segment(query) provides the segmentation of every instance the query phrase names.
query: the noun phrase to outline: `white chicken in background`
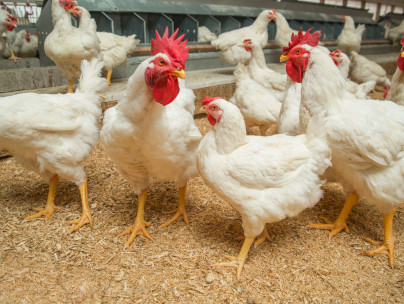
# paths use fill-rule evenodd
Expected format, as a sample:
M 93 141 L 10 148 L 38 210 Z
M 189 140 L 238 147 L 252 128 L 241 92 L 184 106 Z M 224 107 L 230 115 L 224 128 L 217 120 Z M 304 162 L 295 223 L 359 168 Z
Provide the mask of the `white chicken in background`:
M 44 94 L 26 93 L 0 98 L 0 141 L 2 146 L 13 155 L 16 161 L 28 169 L 36 172 L 43 178 L 49 182 L 49 193 L 45 208 L 35 214 L 24 218 L 27 220 L 43 216 L 48 220 L 58 207 L 54 203 L 56 188 L 60 177 L 73 182 L 79 187 L 82 204 L 82 216 L 78 219 L 68 223 L 74 225 L 69 231 L 75 231 L 88 222 L 92 228 L 93 222 L 90 211 L 87 194 L 87 180 L 82 164 L 83 160 L 89 155 L 92 149 L 96 144 L 99 137 L 98 125 L 101 114 L 101 101 L 96 92 L 106 87 L 106 80 L 100 77 L 102 65 L 96 58 L 90 62 L 82 61 L 82 73 L 78 87 L 74 94 Z
M 19 58 L 24 58 L 35 57 L 37 53 L 38 47 L 38 38 L 37 33 L 34 35 L 30 35 L 28 31 L 26 30 L 22 30 L 17 33 L 15 40 L 12 46 L 15 53 L 18 57 Z
M 50 34 L 46 37 L 44 44 L 44 49 L 47 56 L 54 61 L 56 65 L 69 80 L 69 84 L 68 93 L 73 91 L 73 87 L 74 79 L 80 77 L 80 64 L 83 59 L 90 60 L 97 57 L 100 52 L 100 42 L 96 35 L 95 29 L 89 28 L 77 28 L 72 25 L 71 21 L 70 12 L 72 12 L 76 17 L 80 17 L 80 9 L 77 8 L 77 2 L 74 0 L 60 0 L 58 1 L 52 1 L 52 19 L 54 24 L 54 28 Z
M 386 97 L 388 92 L 390 88 L 391 83 L 388 77 L 386 72 L 383 67 L 376 63 L 370 60 L 354 51 L 351 54 L 350 75 L 353 80 L 360 83 L 364 83 L 370 81 L 376 81 L 376 84 L 384 87 L 384 98 Z
M 241 62 L 237 67 L 234 72 L 236 83 L 236 88 L 233 97 L 229 100 L 238 107 L 244 118 L 247 130 L 253 126 L 259 126 L 260 132 L 262 136 L 266 136 L 266 131 L 274 124 L 278 123 L 279 114 L 281 106 L 281 102 L 277 98 L 271 91 L 258 83 L 250 77 L 246 66 Z
M 322 196 L 322 189 L 323 182 L 319 177 L 330 164 L 330 150 L 327 145 L 325 137 L 321 135 L 322 129 L 317 126 L 313 120 L 307 131 L 307 135 L 291 136 L 281 134 L 265 137 L 247 135 L 242 115 L 236 106 L 220 98 L 206 98 L 202 110 L 208 114 L 207 118 L 213 127 L 200 143 L 197 155 L 197 162 L 198 170 L 207 185 L 213 189 L 220 197 L 232 205 L 235 209 L 241 213 L 245 239 L 240 252 L 237 257 L 225 256 L 232 262 L 216 264 L 220 266 L 237 266 L 237 278 L 239 278 L 251 245 L 257 239 L 256 246 L 269 237 L 265 227 L 267 223 L 277 222 L 287 217 L 295 216 L 307 208 L 316 204 Z
M 216 39 L 217 39 L 217 35 L 212 32 L 205 26 L 201 26 L 199 27 L 198 28 L 198 36 L 197 41 L 200 42 L 210 42 Z
M 391 22 L 386 22 L 385 27 L 385 39 L 389 39 L 393 44 L 394 45 L 398 45 L 398 43 L 403 36 L 404 38 L 404 18 L 401 23 L 397 26 L 393 28 L 391 28 Z
M 358 25 L 355 29 L 355 26 L 353 18 L 349 16 L 343 16 L 342 19 L 345 24 L 340 34 L 337 39 L 337 45 L 340 50 L 350 56 L 352 51 L 359 52 L 361 47 L 362 36 L 366 28 L 364 24 Z
M 219 50 L 221 58 L 227 63 L 232 64 L 244 63 L 251 58 L 251 52 L 247 52 L 242 44 L 245 39 L 250 39 L 254 41 L 262 47 L 266 46 L 268 42 L 268 26 L 271 16 L 271 10 L 263 10 L 258 16 L 254 22 L 249 26 L 223 33 L 215 40 L 211 41 L 212 46 Z
M 350 63 L 349 57 L 338 49 L 330 53 L 330 55 L 346 82 L 346 90 L 350 93 L 355 97 L 359 99 L 364 99 L 369 98 L 368 95 L 374 88 L 376 84 L 376 80 L 372 80 L 362 83 L 363 84 L 358 84 L 354 82 L 348 78 Z
M 270 19 L 276 23 L 276 27 L 275 42 L 279 47 L 287 46 L 290 39 L 292 33 L 297 33 L 297 31 L 292 29 L 289 25 L 285 17 L 280 13 L 274 10 L 271 10 L 270 15 Z
M 148 180 L 150 175 L 160 178 L 172 180 L 179 189 L 179 203 L 175 216 L 162 226 L 167 226 L 182 216 L 187 224 L 187 215 L 185 209 L 185 198 L 186 186 L 188 179 L 197 175 L 196 162 L 196 151 L 202 136 L 195 124 L 193 117 L 195 95 L 192 90 L 186 88 L 179 82 L 177 77 L 185 78 L 185 63 L 188 56 L 188 49 L 185 41 L 181 42 L 184 35 L 177 38 L 178 28 L 170 38 L 167 27 L 162 38 L 156 31 L 156 39 L 151 39 L 151 49 L 154 56 L 143 61 L 128 81 L 126 95 L 116 106 L 107 110 L 104 117 L 104 124 L 101 131 L 101 139 L 105 147 L 106 153 L 113 159 L 118 170 L 132 186 L 138 197 L 138 211 L 134 224 L 128 227 L 122 234 L 131 234 L 124 247 L 129 246 L 137 235 L 143 235 L 151 239 L 145 227 L 150 225 L 144 221 L 144 207 L 147 195 Z
M 278 100 L 283 100 L 285 89 L 286 91 L 287 76 L 286 74 L 282 74 L 275 71 L 267 66 L 264 53 L 261 47 L 256 42 L 251 39 L 246 39 L 243 43 L 247 51 L 253 53 L 249 61 L 247 66 L 250 77 L 258 83 L 267 88 L 275 95 Z
M 12 32 L 17 25 L 17 19 L 10 15 L 6 10 L 0 9 L 0 56 L 2 56 L 7 46 L 5 41 L 3 37 L 3 33 L 7 31 Z
M 401 41 L 402 48 L 397 60 L 397 68 L 392 78 L 391 85 L 391 87 L 388 94 L 387 95 L 386 99 L 389 100 L 393 101 L 400 105 L 404 106 L 404 37 Z
M 315 40 L 319 41 L 319 34 L 310 34 L 292 37 L 292 43 L 287 56 L 282 56 L 281 61 L 288 60 L 287 69 L 288 74 L 294 81 L 302 83 L 302 105 L 307 108 L 313 118 L 322 117 L 320 128 L 326 130 L 328 143 L 332 151 L 332 161 L 333 167 L 342 178 L 353 187 L 355 192 L 350 194 L 339 217 L 334 223 L 320 224 L 316 228 L 332 230 L 333 235 L 343 230 L 348 231 L 346 220 L 351 209 L 358 200 L 360 196 L 378 208 L 383 215 L 385 224 L 384 242 L 376 242 L 368 239 L 369 242 L 380 247 L 374 250 L 362 252 L 363 255 L 387 254 L 389 258 L 389 264 L 393 266 L 394 256 L 394 237 L 392 231 L 392 225 L 396 206 L 400 204 L 404 198 L 404 190 L 402 186 L 404 182 L 404 108 L 390 101 L 363 100 L 348 98 L 345 90 L 345 81 L 330 57 L 313 44 L 307 44 Z
M 106 76 L 107 81 L 110 86 L 112 85 L 111 80 L 112 70 L 119 66 L 126 65 L 128 62 L 128 56 L 135 50 L 136 46 L 141 40 L 135 39 L 136 35 L 125 36 L 117 35 L 112 33 L 104 32 L 95 32 L 100 42 L 100 46 L 103 57 L 104 65 L 104 69 L 107 71 Z M 77 6 L 81 11 L 80 24 L 79 28 L 91 28 L 96 30 L 96 24 L 93 18 L 91 20 L 91 16 L 87 9 Z

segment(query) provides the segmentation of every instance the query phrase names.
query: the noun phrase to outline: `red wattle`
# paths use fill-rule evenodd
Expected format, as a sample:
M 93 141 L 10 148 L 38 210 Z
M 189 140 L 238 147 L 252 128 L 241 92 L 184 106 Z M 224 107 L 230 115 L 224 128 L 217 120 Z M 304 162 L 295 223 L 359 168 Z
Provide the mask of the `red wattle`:
M 216 124 L 216 120 L 211 116 L 208 114 L 207 117 L 208 120 L 211 125 L 214 126 Z
M 286 71 L 289 77 L 294 81 L 298 83 L 300 83 L 302 82 L 303 74 L 302 69 L 301 71 L 300 67 L 296 67 L 291 61 L 288 61 L 286 65 Z
M 400 70 L 404 71 L 404 57 L 401 57 L 401 54 L 400 54 L 397 60 L 397 65 Z
M 152 91 L 154 99 L 159 103 L 165 106 L 172 102 L 177 96 L 179 92 L 179 89 L 178 80 L 175 76 L 174 78 L 170 75 L 167 76 L 162 79 L 157 81 L 153 87 Z

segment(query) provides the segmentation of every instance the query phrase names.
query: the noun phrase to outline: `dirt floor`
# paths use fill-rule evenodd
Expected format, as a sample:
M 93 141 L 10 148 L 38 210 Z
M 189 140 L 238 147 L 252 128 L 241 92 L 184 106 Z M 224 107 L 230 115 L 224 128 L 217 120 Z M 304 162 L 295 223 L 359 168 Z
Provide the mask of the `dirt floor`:
M 23 169 L 11 158 L 0 159 L 0 303 L 390 303 L 404 303 L 404 207 L 398 207 L 394 222 L 394 234 L 396 238 L 394 270 L 389 267 L 386 256 L 362 257 L 359 252 L 373 247 L 362 240 L 367 237 L 381 240 L 383 236 L 383 219 L 376 209 L 362 200 L 353 208 L 348 220 L 350 233 L 341 233 L 329 241 L 328 232 L 308 229 L 309 223 L 317 223 L 322 215 L 334 220 L 343 206 L 344 194 L 339 184 L 328 184 L 324 189 L 324 198 L 314 207 L 295 217 L 270 225 L 269 230 L 272 240 L 250 251 L 240 280 L 236 279 L 235 268 L 215 267 L 215 263 L 225 261 L 223 254 L 237 255 L 243 242 L 237 238 L 243 235 L 240 215 L 211 191 L 198 176 L 190 180 L 187 193 L 187 208 L 190 224 L 178 221 L 166 228 L 159 227 L 172 216 L 164 213 L 176 207 L 178 194 L 173 182 L 151 179 L 144 218 L 152 223 L 148 230 L 154 240 L 139 236 L 127 250 L 122 249 L 127 236 L 120 237 L 119 233 L 133 223 L 136 214 L 137 200 L 129 185 L 117 172 L 100 144 L 85 163 L 89 184 L 89 198 L 95 223 L 94 230 L 87 226 L 72 234 L 67 234 L 69 227 L 68 222 L 79 217 L 81 213 L 79 191 L 73 183 L 63 181 L 59 184 L 55 202 L 62 207 L 50 220 L 38 219 L 23 223 L 21 219 L 35 212 L 32 208 L 45 206 L 48 187 L 35 173 Z M 197 118 L 197 123 L 204 134 L 210 127 L 205 118 Z

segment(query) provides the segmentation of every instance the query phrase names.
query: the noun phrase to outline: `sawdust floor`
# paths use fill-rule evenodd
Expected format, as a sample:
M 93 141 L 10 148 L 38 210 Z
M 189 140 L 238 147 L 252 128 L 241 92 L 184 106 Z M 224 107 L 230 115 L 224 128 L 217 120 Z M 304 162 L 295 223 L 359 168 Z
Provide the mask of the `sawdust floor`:
M 368 237 L 379 240 L 383 238 L 383 223 L 381 215 L 374 207 L 361 200 L 353 209 L 348 220 L 350 233 L 341 233 L 329 241 L 328 232 L 308 229 L 309 223 L 318 222 L 320 214 L 334 220 L 343 206 L 344 195 L 339 184 L 328 184 L 324 189 L 324 198 L 314 207 L 295 217 L 270 225 L 271 240 L 250 251 L 240 281 L 236 279 L 235 268 L 217 267 L 213 263 L 225 261 L 223 254 L 237 255 L 243 242 L 237 238 L 243 235 L 240 215 L 211 191 L 198 176 L 190 180 L 187 193 L 187 208 L 190 224 L 178 221 L 166 228 L 158 227 L 172 216 L 164 213 L 177 207 L 178 189 L 170 182 L 152 178 L 144 218 L 152 223 L 148 230 L 153 238 L 152 242 L 140 235 L 128 249 L 122 250 L 128 236 L 120 237 L 119 233 L 133 223 L 136 214 L 137 200 L 129 185 L 116 171 L 100 144 L 85 163 L 89 184 L 89 198 L 95 225 L 93 229 L 86 225 L 76 233 L 68 234 L 68 221 L 78 218 L 81 213 L 79 193 L 75 185 L 62 180 L 57 189 L 56 203 L 62 207 L 47 221 L 39 219 L 23 223 L 21 219 L 35 212 L 33 207 L 44 207 L 49 187 L 37 175 L 22 168 L 11 158 L 0 160 L 0 303 L 404 303 L 404 207 L 398 208 L 394 222 L 394 233 L 396 240 L 394 269 L 389 268 L 386 256 L 368 257 L 361 256 L 360 251 L 373 248 L 362 239 Z M 204 134 L 210 128 L 205 119 L 195 119 Z

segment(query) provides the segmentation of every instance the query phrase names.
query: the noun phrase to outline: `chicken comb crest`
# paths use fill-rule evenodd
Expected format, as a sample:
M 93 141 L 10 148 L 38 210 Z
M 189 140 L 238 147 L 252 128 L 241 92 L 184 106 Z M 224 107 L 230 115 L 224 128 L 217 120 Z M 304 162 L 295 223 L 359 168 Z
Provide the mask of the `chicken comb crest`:
M 301 27 L 298 33 L 299 34 L 296 34 L 292 33 L 291 37 L 291 41 L 290 41 L 288 46 L 283 48 L 283 52 L 288 51 L 294 47 L 298 45 L 302 45 L 307 44 L 313 47 L 317 46 L 320 40 L 321 35 L 321 31 L 313 32 L 315 33 L 310 33 L 310 32 L 313 28 L 308 29 L 304 35 Z
M 186 47 L 187 40 L 182 41 L 185 34 L 181 35 L 180 37 L 176 38 L 177 33 L 178 35 L 179 28 L 177 28 L 175 32 L 169 37 L 169 31 L 167 26 L 164 33 L 165 34 L 161 37 L 156 29 L 156 38 L 151 40 L 151 52 L 153 56 L 160 52 L 168 55 L 173 62 L 179 64 L 182 69 L 186 68 L 185 67 L 185 63 L 189 55 L 188 52 L 190 48 Z
M 12 23 L 17 24 L 18 23 L 18 19 L 15 17 L 9 14 L 8 17 L 11 21 Z
M 329 54 L 331 55 L 329 56 L 332 56 L 338 53 L 341 53 L 341 50 L 337 49 Z
M 219 99 L 225 99 L 221 97 L 211 97 L 207 96 L 203 98 L 202 103 L 203 106 L 207 106 L 209 104 L 213 101 Z

